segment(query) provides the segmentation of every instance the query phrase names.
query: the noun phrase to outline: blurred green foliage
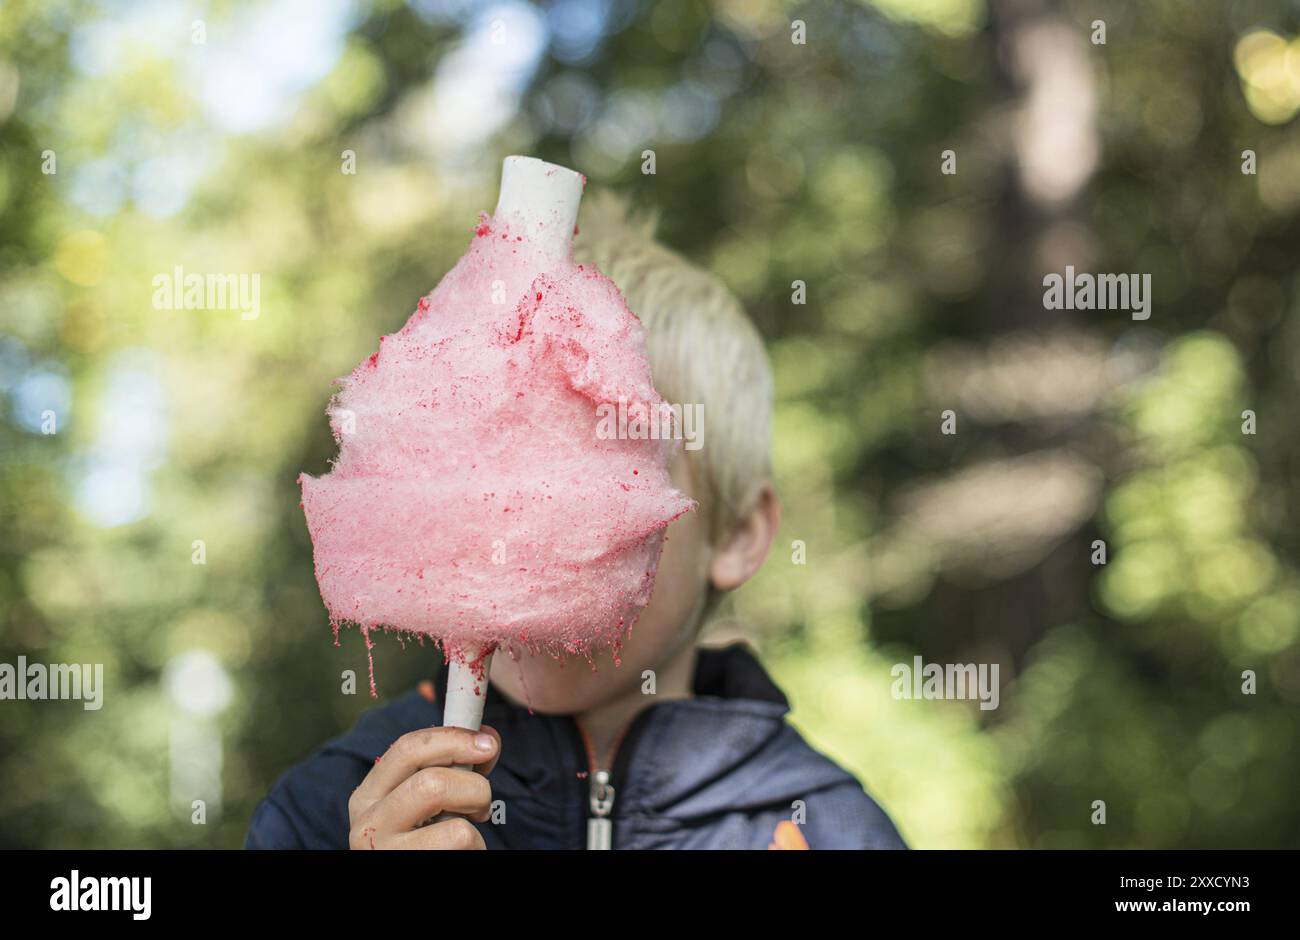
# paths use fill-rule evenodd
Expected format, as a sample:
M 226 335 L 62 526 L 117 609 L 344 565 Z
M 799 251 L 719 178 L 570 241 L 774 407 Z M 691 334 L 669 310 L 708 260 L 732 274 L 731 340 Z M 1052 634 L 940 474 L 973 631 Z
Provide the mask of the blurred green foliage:
M 253 807 L 278 774 L 373 704 L 338 692 L 341 669 L 366 669 L 360 635 L 332 643 L 314 580 L 295 476 L 323 471 L 335 450 L 323 412 L 332 383 L 394 331 L 464 248 L 477 211 L 492 206 L 501 156 L 519 151 L 566 164 L 662 213 L 661 237 L 729 282 L 769 340 L 778 386 L 775 459 L 786 518 L 766 569 L 725 605 L 708 639 L 749 638 L 793 699 L 795 721 L 812 741 L 859 774 L 916 847 L 1295 846 L 1300 840 L 1300 643 L 1297 253 L 1300 249 L 1300 13 L 1283 1 L 1222 4 L 943 1 L 807 4 L 743 0 L 498 5 L 448 2 L 136 4 L 9 0 L 0 16 L 0 659 L 105 664 L 105 708 L 86 712 L 77 702 L 0 702 L 0 841 L 9 846 L 239 846 Z M 1152 274 L 1153 315 L 1042 309 L 1040 278 L 1063 268 Z M 893 700 L 889 667 L 917 655 L 932 663 L 999 662 L 1002 705 Z M 152 279 L 177 267 L 260 274 L 260 313 L 155 310 Z M 220 740 L 221 804 L 203 827 L 171 795 L 177 740 L 206 732 Z M 180 709 L 167 664 L 206 650 L 233 684 L 229 705 L 204 718 Z M 382 702 L 430 671 L 434 653 L 381 639 L 374 653 Z M 939 433 L 945 409 L 957 414 L 958 434 Z M 1093 801 L 1107 802 L 1107 825 L 1092 825 Z M 1242 671 L 1258 675 L 1258 693 L 1242 695 Z M 956 153 L 956 175 L 939 172 L 946 149 Z M 807 304 L 792 304 L 793 281 L 806 282 Z M 655 150 L 656 174 L 642 174 L 643 150 Z

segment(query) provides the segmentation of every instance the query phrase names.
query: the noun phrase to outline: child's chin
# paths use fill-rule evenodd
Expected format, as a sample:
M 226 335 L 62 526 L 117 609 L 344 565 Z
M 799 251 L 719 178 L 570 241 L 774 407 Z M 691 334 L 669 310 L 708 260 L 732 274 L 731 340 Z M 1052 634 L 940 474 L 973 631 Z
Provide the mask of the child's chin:
M 495 668 L 493 680 L 499 690 L 516 703 L 541 714 L 567 715 L 582 712 L 600 705 L 618 694 L 621 674 L 608 663 L 600 664 L 595 671 L 586 660 L 568 661 L 562 666 L 557 662 L 537 659 L 508 664 L 499 674 Z
M 529 708 L 536 713 L 546 715 L 572 715 L 586 711 L 600 704 L 606 696 L 601 695 L 601 689 L 539 689 L 530 683 L 523 687 L 506 689 L 507 695 L 519 705 Z

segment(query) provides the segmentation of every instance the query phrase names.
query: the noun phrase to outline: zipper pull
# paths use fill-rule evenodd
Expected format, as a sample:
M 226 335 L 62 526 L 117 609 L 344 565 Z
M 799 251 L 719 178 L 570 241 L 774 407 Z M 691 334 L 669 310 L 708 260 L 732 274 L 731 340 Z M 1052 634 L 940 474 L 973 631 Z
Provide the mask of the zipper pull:
M 609 783 L 610 775 L 608 771 L 598 770 L 591 775 L 589 789 L 589 802 L 590 814 L 587 827 L 587 850 L 610 850 L 612 846 L 612 824 L 611 817 L 615 796 L 615 790 Z

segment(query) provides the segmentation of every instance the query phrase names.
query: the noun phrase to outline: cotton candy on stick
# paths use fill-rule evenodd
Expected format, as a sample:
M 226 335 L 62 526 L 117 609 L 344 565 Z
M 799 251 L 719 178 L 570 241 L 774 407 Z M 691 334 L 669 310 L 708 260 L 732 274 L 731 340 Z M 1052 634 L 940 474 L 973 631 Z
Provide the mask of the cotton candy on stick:
M 598 406 L 626 403 L 628 415 L 645 417 L 662 403 L 651 381 L 642 328 L 609 278 L 572 260 L 571 244 L 584 178 L 572 171 L 527 157 L 505 160 L 499 201 L 493 217 L 482 216 L 466 253 L 397 333 L 381 338 L 380 349 L 345 378 L 328 412 L 341 450 L 332 470 L 321 478 L 299 477 L 319 586 L 333 623 L 356 622 L 367 636 L 376 627 L 436 638 L 450 660 L 449 686 L 444 695 L 444 724 L 478 728 L 491 654 L 501 646 L 589 656 L 596 648 L 617 647 L 650 596 L 666 525 L 693 505 L 669 483 L 670 439 L 606 438 L 598 434 Z

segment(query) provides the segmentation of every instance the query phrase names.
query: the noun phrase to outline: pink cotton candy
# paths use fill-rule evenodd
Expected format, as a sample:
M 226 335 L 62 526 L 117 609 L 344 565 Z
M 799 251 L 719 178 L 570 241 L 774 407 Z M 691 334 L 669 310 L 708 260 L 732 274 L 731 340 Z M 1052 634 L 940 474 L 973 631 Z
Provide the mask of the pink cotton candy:
M 672 440 L 604 440 L 597 436 L 597 405 L 625 400 L 632 412 L 661 403 L 652 384 L 641 325 L 604 274 L 547 253 L 523 231 L 484 217 L 467 252 L 396 334 L 381 338 L 379 351 L 355 368 L 328 409 L 340 452 L 331 472 L 319 478 L 300 476 L 303 506 L 313 543 L 317 582 L 332 620 L 434 636 L 452 653 L 513 643 L 556 653 L 582 653 L 619 643 L 649 599 L 667 524 L 695 504 L 670 484 L 667 466 Z

